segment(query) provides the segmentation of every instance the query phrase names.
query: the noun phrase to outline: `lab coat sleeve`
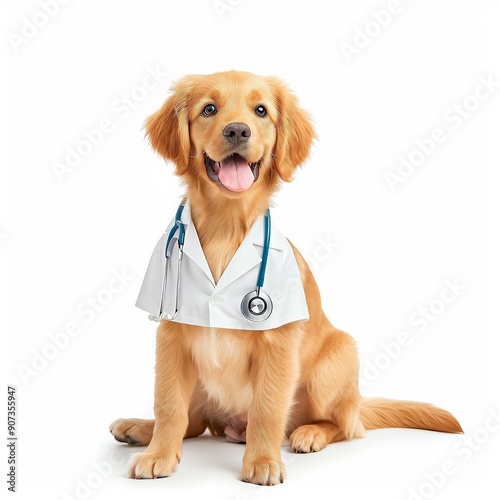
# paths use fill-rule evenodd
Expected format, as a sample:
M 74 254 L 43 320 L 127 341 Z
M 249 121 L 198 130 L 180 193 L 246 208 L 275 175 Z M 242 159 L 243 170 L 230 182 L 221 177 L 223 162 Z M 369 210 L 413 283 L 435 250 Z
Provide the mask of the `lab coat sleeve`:
M 161 291 L 163 284 L 163 280 L 165 264 L 165 248 L 168 235 L 164 233 L 158 242 L 151 257 L 136 303 L 137 307 L 151 314 L 153 317 L 158 318 L 160 311 L 160 303 Z
M 286 247 L 281 256 L 281 265 L 272 275 L 273 279 L 272 283 L 269 283 L 268 291 L 273 301 L 274 306 L 273 313 L 274 318 L 270 318 L 273 328 L 295 321 L 307 321 L 309 318 L 309 313 L 305 293 L 297 263 L 292 249 L 288 242 L 286 242 Z

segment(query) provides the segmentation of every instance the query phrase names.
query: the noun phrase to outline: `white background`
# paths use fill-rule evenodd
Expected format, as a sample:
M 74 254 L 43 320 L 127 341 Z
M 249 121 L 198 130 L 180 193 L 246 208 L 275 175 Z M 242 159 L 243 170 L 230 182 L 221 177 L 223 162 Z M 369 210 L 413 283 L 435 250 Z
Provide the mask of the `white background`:
M 1 16 L 4 33 L 2 52 L 9 64 L 2 80 L 2 153 L 1 196 L 2 336 L 6 341 L 6 382 L 18 387 L 18 499 L 111 498 L 208 498 L 240 500 L 289 497 L 302 492 L 313 498 L 407 499 L 413 488 L 421 498 L 457 499 L 490 497 L 499 460 L 499 423 L 484 432 L 490 411 L 499 411 L 498 330 L 493 323 L 498 310 L 498 158 L 492 150 L 499 137 L 499 86 L 456 128 L 444 117 L 473 94 L 482 77 L 500 81 L 499 56 L 499 8 L 489 1 L 403 1 L 385 28 L 373 24 L 373 13 L 389 7 L 385 0 L 347 2 L 242 0 L 221 13 L 211 0 L 71 1 L 61 6 L 42 27 L 25 28 L 27 21 L 45 22 L 39 1 L 9 2 Z M 313 265 L 328 316 L 358 339 L 362 367 L 383 365 L 383 346 L 406 330 L 414 339 L 362 388 L 364 394 L 433 402 L 455 413 L 472 442 L 465 446 L 463 436 L 408 430 L 370 431 L 366 439 L 336 444 L 317 454 L 296 456 L 283 446 L 289 479 L 282 485 L 267 489 L 237 481 L 244 447 L 206 436 L 185 443 L 182 463 L 171 478 L 155 481 L 133 481 L 125 478 L 126 462 L 132 449 L 111 439 L 107 425 L 118 416 L 152 417 L 155 325 L 133 305 L 152 249 L 183 193 L 171 171 L 150 149 L 141 129 L 144 119 L 161 105 L 172 82 L 187 73 L 209 73 L 231 68 L 279 76 L 287 81 L 313 116 L 319 137 L 309 162 L 276 198 L 275 220 Z M 437 128 L 445 130 L 446 140 L 392 192 L 384 176 L 385 171 L 397 171 L 399 155 L 406 157 Z M 111 121 L 112 128 L 78 165 L 58 179 L 53 168 L 103 120 Z M 88 297 L 111 298 L 106 289 L 114 271 L 130 275 L 127 286 L 94 316 L 86 315 Z M 421 333 L 409 319 L 432 302 L 440 311 Z M 440 309 L 438 300 L 448 278 L 466 287 L 453 302 Z M 54 353 L 51 337 L 60 332 L 75 322 L 80 332 Z M 367 24 L 372 31 L 368 43 L 347 61 L 340 44 L 359 42 Z M 453 470 L 438 487 L 423 484 L 448 460 Z M 339 244 L 326 259 L 314 259 L 322 238 Z M 56 357 L 38 361 L 38 370 L 23 378 L 18 371 L 44 353 Z M 149 70 L 159 68 L 158 82 L 147 91 L 140 88 Z M 99 477 L 93 464 L 114 461 L 113 470 Z M 129 105 L 122 103 L 125 93 L 136 97 Z M 19 42 L 23 30 L 32 37 Z M 91 490 L 80 487 L 90 480 Z

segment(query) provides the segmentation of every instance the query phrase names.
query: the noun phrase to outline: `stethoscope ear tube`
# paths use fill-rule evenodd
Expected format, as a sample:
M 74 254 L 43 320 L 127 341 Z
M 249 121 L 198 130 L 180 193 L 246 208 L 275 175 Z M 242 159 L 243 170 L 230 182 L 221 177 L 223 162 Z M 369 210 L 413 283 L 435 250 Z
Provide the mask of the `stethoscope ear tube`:
M 158 320 L 163 319 L 173 320 L 177 317 L 179 310 L 180 281 L 182 265 L 184 240 L 185 238 L 185 228 L 181 221 L 181 217 L 184 205 L 180 204 L 175 217 L 175 222 L 167 238 L 167 241 L 165 249 L 165 262 L 160 300 L 160 308 Z M 174 313 L 170 314 L 164 311 L 164 302 L 166 294 L 168 279 L 168 267 L 172 252 L 171 251 L 173 244 L 175 235 L 178 230 L 179 234 L 177 238 L 179 250 L 178 254 L 177 273 L 175 304 Z

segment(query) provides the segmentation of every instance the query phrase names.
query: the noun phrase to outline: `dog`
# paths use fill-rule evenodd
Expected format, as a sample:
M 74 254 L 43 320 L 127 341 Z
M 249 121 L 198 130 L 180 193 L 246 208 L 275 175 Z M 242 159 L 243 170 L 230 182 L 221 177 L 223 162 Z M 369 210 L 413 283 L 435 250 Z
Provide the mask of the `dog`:
M 246 443 L 240 480 L 260 485 L 274 485 L 284 481 L 286 473 L 280 452 L 284 438 L 288 438 L 291 449 L 299 453 L 316 452 L 335 442 L 364 437 L 366 430 L 391 427 L 423 429 L 461 434 L 461 426 L 449 412 L 426 403 L 362 398 L 358 386 L 359 364 L 356 343 L 350 335 L 334 327 L 323 313 L 317 284 L 305 260 L 296 248 L 290 243 L 297 264 L 309 314 L 309 320 L 293 321 L 273 329 L 251 330 L 206 327 L 161 320 L 157 330 L 154 420 L 118 419 L 110 425 L 110 432 L 119 441 L 148 448 L 130 458 L 129 473 L 130 478 L 158 478 L 170 476 L 180 460 L 183 439 L 201 435 L 208 428 L 213 435 L 226 437 L 230 441 Z M 175 165 L 175 172 L 186 185 L 186 195 L 202 249 L 215 283 L 220 279 L 253 224 L 266 213 L 273 196 L 284 182 L 291 181 L 297 168 L 308 158 L 316 134 L 309 116 L 299 105 L 297 98 L 280 79 L 236 71 L 207 75 L 189 75 L 179 81 L 161 108 L 146 120 L 145 129 L 153 149 Z M 232 173 L 224 166 L 231 162 Z

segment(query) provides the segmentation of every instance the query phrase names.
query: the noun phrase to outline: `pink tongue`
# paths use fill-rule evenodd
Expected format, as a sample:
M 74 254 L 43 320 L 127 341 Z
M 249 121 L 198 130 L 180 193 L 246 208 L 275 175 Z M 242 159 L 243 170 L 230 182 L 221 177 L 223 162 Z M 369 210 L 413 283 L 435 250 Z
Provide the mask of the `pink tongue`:
M 239 192 L 244 191 L 250 187 L 254 181 L 254 176 L 247 162 L 239 154 L 235 154 L 225 159 L 221 163 L 221 169 L 219 173 L 219 180 L 226 188 L 232 191 Z

